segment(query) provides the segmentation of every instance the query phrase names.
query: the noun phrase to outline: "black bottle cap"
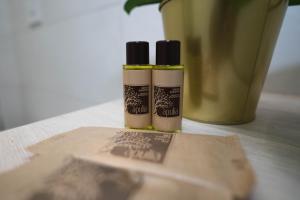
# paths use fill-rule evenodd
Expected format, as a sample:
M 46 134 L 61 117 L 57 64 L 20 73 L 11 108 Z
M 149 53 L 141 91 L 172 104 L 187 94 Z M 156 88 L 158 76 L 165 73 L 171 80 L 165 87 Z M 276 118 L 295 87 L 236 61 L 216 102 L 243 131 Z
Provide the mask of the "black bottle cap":
M 162 41 L 157 41 L 156 44 L 156 65 L 180 65 L 180 41 L 174 40 L 164 40 Z
M 132 42 L 127 42 L 126 45 L 127 64 L 128 65 L 148 65 L 149 63 L 149 44 L 148 42 L 140 41 L 136 41 Z

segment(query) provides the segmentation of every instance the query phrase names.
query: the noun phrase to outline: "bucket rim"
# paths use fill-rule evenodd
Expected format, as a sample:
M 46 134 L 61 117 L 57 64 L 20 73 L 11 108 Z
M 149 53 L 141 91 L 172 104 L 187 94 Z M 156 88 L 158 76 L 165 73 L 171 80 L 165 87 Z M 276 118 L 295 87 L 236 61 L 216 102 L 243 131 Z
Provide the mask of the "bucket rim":
M 160 3 L 159 7 L 159 11 L 161 11 L 161 9 L 169 2 L 173 0 L 164 0 Z

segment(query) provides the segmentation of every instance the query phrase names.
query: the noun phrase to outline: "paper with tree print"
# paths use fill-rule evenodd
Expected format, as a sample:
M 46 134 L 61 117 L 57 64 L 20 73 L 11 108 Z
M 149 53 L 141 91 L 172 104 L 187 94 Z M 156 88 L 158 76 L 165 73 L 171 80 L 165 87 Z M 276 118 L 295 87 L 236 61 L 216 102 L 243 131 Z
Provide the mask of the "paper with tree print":
M 111 141 L 107 146 L 107 150 L 113 155 L 130 158 L 134 159 L 147 161 L 157 163 L 162 163 L 167 152 L 170 143 L 172 138 L 172 134 L 164 133 L 158 133 L 156 134 L 144 132 L 122 131 L 118 133 L 113 137 Z

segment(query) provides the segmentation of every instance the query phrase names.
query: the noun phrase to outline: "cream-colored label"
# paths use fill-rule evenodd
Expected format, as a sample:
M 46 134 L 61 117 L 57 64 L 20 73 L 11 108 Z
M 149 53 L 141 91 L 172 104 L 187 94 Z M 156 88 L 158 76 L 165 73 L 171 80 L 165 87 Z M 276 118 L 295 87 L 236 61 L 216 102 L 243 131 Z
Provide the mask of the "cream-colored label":
M 152 120 L 153 126 L 156 130 L 165 131 L 171 132 L 176 131 L 181 129 L 182 113 L 183 75 L 183 70 L 153 70 L 152 81 L 153 88 L 152 89 L 153 96 L 152 103 L 153 107 L 152 112 Z
M 132 128 L 146 128 L 151 126 L 151 69 L 146 69 L 144 70 L 123 70 L 123 81 L 124 89 L 123 87 L 124 95 L 124 108 L 125 122 L 125 126 Z

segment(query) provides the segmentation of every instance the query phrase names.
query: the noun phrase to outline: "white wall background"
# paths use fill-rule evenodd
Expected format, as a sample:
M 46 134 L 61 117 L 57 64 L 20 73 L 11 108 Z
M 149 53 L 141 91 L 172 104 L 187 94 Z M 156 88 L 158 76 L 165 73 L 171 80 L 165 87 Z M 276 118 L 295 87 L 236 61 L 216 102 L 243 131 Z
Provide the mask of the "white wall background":
M 14 42 L 14 38 L 12 33 L 12 29 L 11 25 L 9 8 L 8 1 L 0 0 L 0 129 L 12 127 L 24 124 L 22 113 L 22 108 L 21 93 L 19 72 L 16 63 L 16 58 Z
M 152 42 L 163 38 L 162 26 L 159 13 L 156 6 L 145 7 L 135 11 L 129 18 L 123 11 L 124 0 L 37 0 L 40 4 L 42 15 L 42 22 L 40 26 L 33 28 L 29 27 L 27 8 L 31 0 L 0 0 L 0 31 L 0 128 L 9 128 L 42 119 L 61 114 L 121 97 L 121 73 L 122 65 L 125 61 L 125 42 L 131 40 L 148 40 Z
M 68 112 L 121 97 L 121 66 L 125 61 L 125 42 L 132 40 L 147 40 L 152 43 L 151 52 L 153 62 L 154 60 L 154 42 L 163 38 L 163 34 L 161 18 L 156 5 L 144 7 L 133 11 L 129 17 L 123 11 L 123 0 L 0 0 L 0 128 L 9 128 Z M 282 91 L 300 94 L 299 85 L 300 56 L 299 52 L 300 36 L 300 8 L 289 8 L 276 50 L 266 86 L 266 90 L 274 92 Z M 40 26 L 33 28 L 28 25 L 28 2 L 37 1 L 40 5 L 42 16 L 42 22 Z
M 268 76 L 264 87 L 265 91 L 295 95 L 300 95 L 300 6 L 295 6 L 293 7 L 289 7 L 285 18 L 277 44 L 273 57 Z

